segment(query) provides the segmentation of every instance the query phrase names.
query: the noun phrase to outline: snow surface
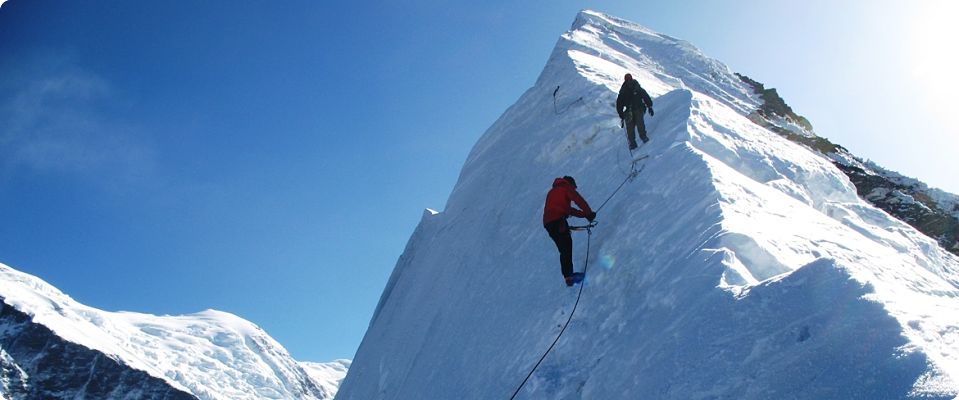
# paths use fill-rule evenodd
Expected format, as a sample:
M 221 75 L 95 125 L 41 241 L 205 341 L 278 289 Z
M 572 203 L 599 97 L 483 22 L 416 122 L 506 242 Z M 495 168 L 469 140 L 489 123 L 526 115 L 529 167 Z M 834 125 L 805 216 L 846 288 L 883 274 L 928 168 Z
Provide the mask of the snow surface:
M 107 312 L 80 304 L 54 287 L 38 278 L 0 264 L 0 297 L 7 304 L 31 316 L 34 323 L 42 324 L 64 339 L 101 352 L 135 369 L 142 370 L 202 399 L 332 399 L 350 361 L 340 360 L 329 364 L 297 363 L 283 347 L 257 326 L 232 314 L 213 310 L 182 316 L 160 316 L 128 312 Z
M 304 367 L 306 371 L 314 381 L 330 393 L 335 394 L 340 384 L 345 377 L 351 364 L 351 360 L 341 359 L 326 363 L 302 362 L 300 364 Z
M 761 101 L 721 63 L 709 58 L 688 43 L 601 13 L 583 11 L 558 43 L 537 82 L 476 143 L 443 212 L 425 212 L 393 272 L 337 399 L 508 398 L 561 330 L 577 294 L 563 284 L 556 249 L 540 225 L 544 197 L 555 176 L 574 175 L 585 198 L 597 208 L 629 174 L 629 155 L 612 106 L 623 75 L 630 71 L 654 97 L 656 117 L 646 117 L 650 140 L 639 152 L 650 155 L 640 176 L 623 187 L 598 214 L 599 224 L 588 239 L 582 232 L 574 235 L 576 268 L 582 271 L 589 241 L 589 269 L 581 303 L 567 331 L 516 398 L 585 399 L 816 399 L 955 398 L 959 392 L 959 260 L 919 232 L 860 199 L 850 181 L 826 159 L 755 124 L 746 117 Z

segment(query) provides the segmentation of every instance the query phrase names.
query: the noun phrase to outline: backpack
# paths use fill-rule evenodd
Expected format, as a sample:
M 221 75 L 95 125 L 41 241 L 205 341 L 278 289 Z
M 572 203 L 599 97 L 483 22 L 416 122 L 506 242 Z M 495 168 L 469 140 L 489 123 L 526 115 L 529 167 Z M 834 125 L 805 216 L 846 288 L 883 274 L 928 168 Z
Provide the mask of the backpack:
M 629 88 L 630 94 L 630 98 L 627 104 L 627 109 L 632 109 L 634 105 L 638 105 L 638 109 L 633 111 L 644 112 L 646 107 L 644 102 L 642 94 L 643 90 L 641 86 L 637 80 L 633 79 Z

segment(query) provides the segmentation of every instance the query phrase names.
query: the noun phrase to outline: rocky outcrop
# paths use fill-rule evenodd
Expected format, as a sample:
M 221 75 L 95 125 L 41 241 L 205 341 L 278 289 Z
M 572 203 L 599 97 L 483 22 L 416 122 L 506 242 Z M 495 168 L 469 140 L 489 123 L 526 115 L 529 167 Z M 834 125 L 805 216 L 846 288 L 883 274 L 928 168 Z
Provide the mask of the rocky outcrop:
M 920 181 L 903 177 L 853 155 L 845 148 L 813 133 L 813 126 L 807 119 L 795 113 L 774 89 L 766 89 L 763 84 L 741 74 L 735 74 L 744 82 L 752 87 L 755 93 L 759 95 L 763 104 L 749 116 L 754 122 L 793 141 L 804 145 L 830 159 L 850 180 L 856 187 L 858 195 L 870 203 L 912 226 L 921 232 L 934 239 L 946 250 L 959 256 L 959 203 L 939 201 L 931 188 Z
M 736 76 L 740 78 L 743 82 L 749 85 L 754 89 L 755 93 L 759 95 L 763 102 L 761 107 L 757 111 L 760 115 L 768 117 L 779 116 L 787 118 L 796 123 L 809 132 L 813 131 L 812 124 L 805 118 L 795 113 L 778 94 L 775 88 L 766 89 L 763 84 L 737 72 Z
M 896 182 L 871 169 L 853 165 L 847 165 L 837 162 L 836 164 L 850 179 L 856 187 L 859 195 L 877 207 L 895 216 L 936 240 L 941 246 L 959 256 L 959 221 L 946 210 L 945 210 L 921 187 Z

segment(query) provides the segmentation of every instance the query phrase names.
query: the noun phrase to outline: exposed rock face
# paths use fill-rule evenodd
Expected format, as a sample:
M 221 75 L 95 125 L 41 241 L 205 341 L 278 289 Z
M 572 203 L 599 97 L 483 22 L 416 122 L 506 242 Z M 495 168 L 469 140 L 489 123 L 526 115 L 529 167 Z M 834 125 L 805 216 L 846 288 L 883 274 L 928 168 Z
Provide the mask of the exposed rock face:
M 32 322 L 29 316 L 4 303 L 0 303 L 0 394 L 7 399 L 123 399 L 193 400 L 197 397 L 174 388 L 161 379 L 153 377 L 145 372 L 133 369 L 99 352 L 64 340 L 42 325 Z
M 930 197 L 924 186 L 903 184 L 894 181 L 871 169 L 853 165 L 847 165 L 837 162 L 836 164 L 843 172 L 847 174 L 856 187 L 859 195 L 877 207 L 893 215 L 933 238 L 942 246 L 953 253 L 959 255 L 959 221 Z
M 779 116 L 790 119 L 798 124 L 806 130 L 812 133 L 813 127 L 807 119 L 793 112 L 793 111 L 778 94 L 775 88 L 766 89 L 763 84 L 737 72 L 736 76 L 754 88 L 755 92 L 759 94 L 764 103 L 757 112 L 764 116 Z
M 766 89 L 763 84 L 741 74 L 735 74 L 744 82 L 750 85 L 764 102 L 749 118 L 755 122 L 787 138 L 817 151 L 833 161 L 836 166 L 848 176 L 862 198 L 934 239 L 946 250 L 959 256 L 959 197 L 930 188 L 918 180 L 907 178 L 857 157 L 841 146 L 814 134 L 812 126 L 807 119 L 795 113 L 778 94 L 775 89 Z

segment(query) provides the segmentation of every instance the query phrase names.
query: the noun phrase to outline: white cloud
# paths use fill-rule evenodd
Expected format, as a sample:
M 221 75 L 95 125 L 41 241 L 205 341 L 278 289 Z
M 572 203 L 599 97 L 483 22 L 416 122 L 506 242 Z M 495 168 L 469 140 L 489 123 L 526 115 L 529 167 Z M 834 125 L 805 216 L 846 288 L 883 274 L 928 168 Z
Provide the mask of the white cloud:
M 25 173 L 66 175 L 75 178 L 82 178 L 114 186 L 137 184 L 152 175 L 155 168 L 155 153 L 148 135 L 119 116 L 103 110 L 115 98 L 108 82 L 94 75 L 72 69 L 42 76 L 32 76 L 13 82 L 4 82 L 6 87 L 13 88 L 6 95 L 0 94 L 0 125 L 5 127 L 0 133 L 0 153 L 5 154 L 0 164 L 6 176 Z

